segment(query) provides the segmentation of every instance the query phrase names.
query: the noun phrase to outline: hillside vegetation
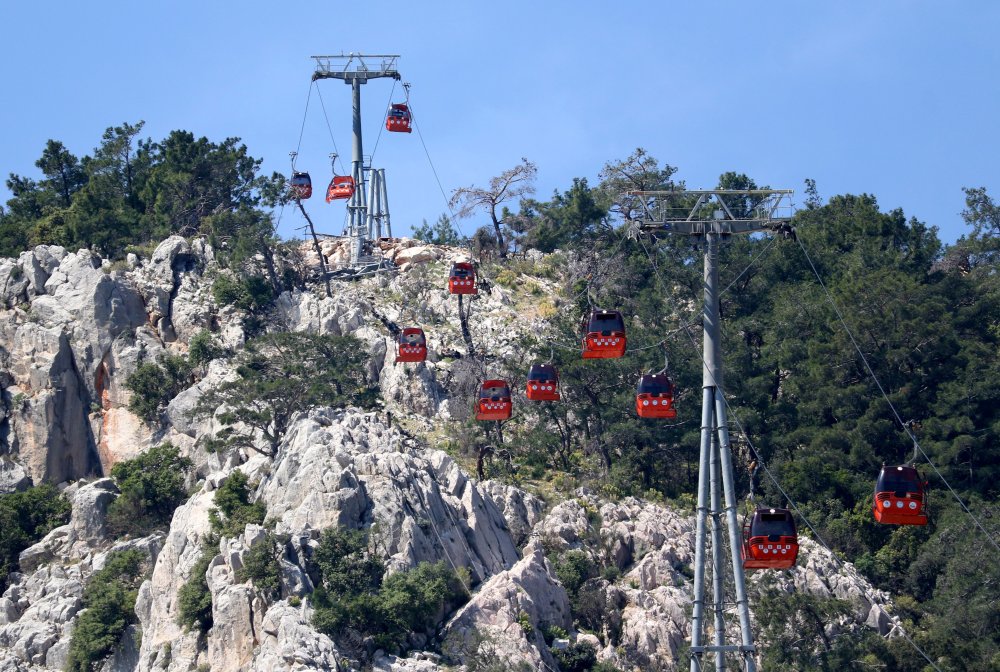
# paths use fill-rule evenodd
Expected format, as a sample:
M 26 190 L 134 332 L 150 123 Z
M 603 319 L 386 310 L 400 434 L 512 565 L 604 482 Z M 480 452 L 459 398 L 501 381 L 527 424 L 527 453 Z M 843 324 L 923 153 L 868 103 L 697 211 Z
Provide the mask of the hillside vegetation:
M 892 592 L 907 631 L 944 670 L 1000 670 L 1000 523 L 995 512 L 1000 495 L 1000 273 L 1000 210 L 984 188 L 966 190 L 968 234 L 951 246 L 942 245 L 934 227 L 896 210 L 882 212 L 874 195 L 836 195 L 824 201 L 809 182 L 806 205 L 793 218 L 797 239 L 771 234 L 730 240 L 722 250 L 725 388 L 737 426 L 732 427 L 742 495 L 749 491 L 749 463 L 763 462 L 776 479 L 757 478 L 757 501 L 783 506 L 785 492 L 806 516 L 813 531 L 878 587 Z M 529 358 L 552 359 L 561 376 L 563 404 L 524 407 L 501 428 L 456 420 L 442 428 L 457 452 L 477 462 L 480 474 L 550 493 L 587 485 L 609 500 L 633 495 L 689 505 L 697 483 L 701 386 L 701 251 L 679 236 L 627 238 L 623 231 L 643 212 L 624 190 L 681 187 L 673 169 L 640 151 L 605 166 L 595 187 L 582 177 L 544 201 L 522 189 L 520 202 L 481 201 L 493 221 L 465 241 L 480 258 L 486 279 L 532 296 L 532 283 L 554 283 L 564 289 L 550 307 L 531 306 L 546 326 L 509 357 L 490 352 L 490 343 L 475 343 L 480 363 L 522 387 Z M 218 296 L 259 316 L 253 329 L 266 332 L 268 306 L 281 291 L 305 284 L 305 277 L 285 261 L 266 208 L 283 199 L 283 176 L 260 177 L 258 161 L 233 137 L 218 144 L 179 130 L 158 142 L 139 139 L 142 123 L 108 129 L 92 156 L 77 158 L 51 140 L 37 163 L 40 179 L 11 175 L 6 183 L 14 196 L 0 213 L 0 256 L 13 256 L 38 243 L 87 248 L 114 259 L 173 234 L 207 236 L 224 250 L 238 286 L 221 286 Z M 926 663 L 904 640 L 846 636 L 829 642 L 818 614 L 837 611 L 835 606 L 776 598 L 755 606 L 755 619 L 796 622 L 814 634 L 768 650 L 770 669 L 839 670 L 837 661 L 862 659 L 869 666 L 900 672 L 924 670 Z M 873 483 L 881 464 L 909 461 L 914 446 L 883 396 L 883 391 L 946 481 L 918 459 L 931 487 L 931 524 L 920 529 L 879 526 L 870 513 Z M 621 309 L 626 317 L 630 354 L 596 366 L 579 358 L 578 317 L 591 306 Z M 634 393 L 639 374 L 662 369 L 666 360 L 679 391 L 676 422 L 656 423 L 634 417 Z M 266 363 L 248 350 L 238 383 L 251 398 Z M 431 242 L 452 243 L 461 239 L 451 222 L 444 218 L 417 231 Z M 720 188 L 745 189 L 757 186 L 749 176 L 728 171 L 720 176 Z M 957 494 L 987 529 L 981 531 L 956 500 Z M 516 176 L 531 180 L 526 161 Z M 805 251 L 832 297 L 820 286 Z M 247 402 L 247 417 L 262 415 Z

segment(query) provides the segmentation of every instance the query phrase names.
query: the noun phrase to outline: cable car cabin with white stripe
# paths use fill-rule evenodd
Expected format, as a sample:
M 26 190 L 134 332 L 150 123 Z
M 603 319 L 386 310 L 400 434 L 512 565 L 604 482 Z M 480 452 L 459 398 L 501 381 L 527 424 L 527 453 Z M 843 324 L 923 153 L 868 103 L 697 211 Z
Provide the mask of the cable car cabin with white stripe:
M 587 359 L 619 358 L 624 355 L 627 343 L 626 338 L 626 332 L 622 313 L 617 310 L 594 309 L 588 314 L 584 314 L 581 319 L 582 345 L 582 358 Z
M 534 363 L 529 370 L 526 385 L 526 398 L 533 401 L 560 401 L 557 371 L 553 365 L 545 363 Z
M 425 361 L 427 356 L 426 338 L 422 329 L 413 327 L 403 329 L 400 333 L 397 340 L 397 348 L 396 363 L 417 363 Z
M 873 513 L 876 521 L 883 524 L 904 525 L 926 525 L 928 521 L 926 483 L 920 475 L 917 469 L 909 465 L 898 465 L 896 466 L 883 466 L 875 486 Z
M 510 388 L 506 381 L 498 379 L 490 379 L 483 382 L 480 388 L 479 397 L 476 404 L 476 419 L 483 421 L 501 421 L 510 419 L 512 412 L 512 404 Z

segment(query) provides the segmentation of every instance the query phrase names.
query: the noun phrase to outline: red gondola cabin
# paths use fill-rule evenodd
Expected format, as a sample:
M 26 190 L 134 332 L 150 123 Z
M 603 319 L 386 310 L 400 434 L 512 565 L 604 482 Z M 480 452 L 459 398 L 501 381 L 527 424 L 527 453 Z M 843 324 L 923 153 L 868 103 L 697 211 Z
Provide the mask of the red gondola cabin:
M 392 104 L 386 118 L 386 129 L 391 132 L 400 132 L 411 133 L 411 114 L 406 104 Z
M 451 294 L 477 294 L 476 275 L 475 269 L 472 263 L 464 262 L 453 263 L 449 277 L 448 287 Z
M 626 336 L 624 322 L 621 312 L 616 310 L 603 310 L 593 309 L 589 315 L 584 315 L 581 321 L 581 330 L 583 334 L 583 346 L 582 355 L 583 359 L 598 358 L 619 358 L 624 355 L 626 348 Z
M 529 400 L 538 401 L 560 401 L 560 396 L 558 389 L 558 377 L 555 367 L 550 364 L 534 364 L 530 367 L 526 387 L 526 395 Z
M 310 198 L 312 194 L 312 189 L 311 178 L 307 172 L 294 172 L 289 183 L 293 198 L 304 200 Z
M 789 569 L 795 565 L 798 552 L 797 532 L 793 516 L 789 510 L 777 508 L 758 508 L 751 519 L 744 523 L 742 553 L 744 569 Z
M 497 380 L 487 380 L 482 383 L 476 407 L 476 420 L 499 421 L 510 419 L 512 412 L 512 404 L 510 388 L 504 380 Z
M 396 363 L 414 363 L 426 361 L 427 352 L 426 341 L 423 330 L 419 328 L 407 328 L 402 330 L 398 338 L 397 345 L 397 350 Z
M 327 188 L 326 202 L 330 202 L 334 200 L 348 199 L 352 197 L 355 191 L 355 181 L 353 177 L 349 176 L 334 176 Z
M 636 411 L 640 418 L 675 418 L 677 414 L 673 404 L 675 388 L 669 376 L 665 373 L 642 375 L 637 388 L 636 401 Z
M 906 465 L 882 466 L 875 488 L 873 507 L 874 516 L 877 522 L 884 524 L 909 525 L 926 525 L 928 521 L 926 483 L 914 467 Z

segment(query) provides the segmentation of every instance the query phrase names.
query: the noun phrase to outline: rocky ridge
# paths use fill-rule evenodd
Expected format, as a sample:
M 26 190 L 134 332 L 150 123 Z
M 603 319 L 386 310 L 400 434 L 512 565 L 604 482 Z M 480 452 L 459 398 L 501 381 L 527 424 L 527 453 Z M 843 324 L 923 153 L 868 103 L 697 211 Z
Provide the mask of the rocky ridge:
M 192 421 L 187 414 L 204 391 L 230 374 L 225 361 L 212 362 L 201 381 L 173 398 L 160 422 L 151 426 L 130 413 L 124 379 L 141 363 L 168 352 L 183 353 L 193 335 L 207 328 L 226 346 L 237 349 L 246 338 L 233 308 L 215 305 L 209 288 L 218 269 L 212 249 L 204 241 L 170 237 L 146 260 L 131 256 L 124 266 L 113 265 L 84 250 L 73 253 L 51 245 L 0 263 L 0 379 L 5 387 L 0 414 L 0 493 L 46 480 L 63 484 L 74 509 L 70 521 L 21 554 L 21 568 L 0 600 L 0 670 L 62 669 L 85 582 L 115 549 L 140 548 L 150 557 L 151 576 L 141 587 L 136 609 L 142 640 L 128 632 L 106 670 L 188 670 L 207 664 L 211 670 L 350 669 L 357 665 L 350 642 L 335 642 L 311 627 L 309 558 L 323 529 L 336 524 L 368 529 L 375 522 L 392 571 L 406 569 L 421 561 L 445 561 L 468 572 L 471 599 L 446 623 L 440 639 L 472 656 L 487 646 L 502 659 L 526 663 L 533 669 L 555 669 L 545 632 L 554 626 L 596 647 L 600 658 L 626 669 L 675 669 L 688 635 L 693 517 L 668 507 L 634 499 L 605 503 L 587 491 L 547 509 L 537 497 L 505 484 L 472 480 L 450 456 L 412 437 L 382 414 L 317 408 L 298 416 L 273 459 L 253 453 L 209 454 L 195 447 L 197 440 L 215 430 L 212 420 Z M 306 291 L 285 292 L 275 304 L 276 319 L 286 330 L 357 335 L 369 348 L 369 376 L 379 384 L 388 412 L 418 428 L 467 413 L 462 392 L 474 375 L 460 357 L 465 348 L 449 296 L 441 290 L 447 263 L 464 255 L 461 251 L 398 240 L 383 251 L 401 267 L 399 274 L 339 285 L 333 298 Z M 237 468 L 256 482 L 255 497 L 267 507 L 267 523 L 284 543 L 280 598 L 272 601 L 236 578 L 244 554 L 263 539 L 264 528 L 249 525 L 239 537 L 221 539 L 206 574 L 213 601 L 213 626 L 204 637 L 177 624 L 177 593 L 200 556 L 216 487 Z M 108 538 L 103 516 L 118 491 L 105 475 L 113 465 L 165 440 L 178 446 L 197 463 L 192 497 L 175 512 L 168 533 L 120 542 Z M 798 567 L 779 578 L 780 588 L 842 598 L 853 604 L 854 620 L 830 628 L 873 627 L 885 635 L 892 627 L 887 597 L 806 539 Z M 517 336 L 510 323 L 528 331 L 536 318 L 518 306 L 518 295 L 495 284 L 475 301 L 474 339 L 509 352 Z M 575 550 L 616 571 L 591 581 L 586 588 L 601 615 L 587 632 L 574 632 L 569 597 L 556 576 L 551 560 Z M 389 366 L 393 344 L 385 322 L 429 324 L 430 361 L 415 367 Z M 415 642 L 418 652 L 405 659 L 377 653 L 376 669 L 443 670 L 440 656 L 427 650 L 441 642 Z M 553 289 L 538 280 L 546 302 Z

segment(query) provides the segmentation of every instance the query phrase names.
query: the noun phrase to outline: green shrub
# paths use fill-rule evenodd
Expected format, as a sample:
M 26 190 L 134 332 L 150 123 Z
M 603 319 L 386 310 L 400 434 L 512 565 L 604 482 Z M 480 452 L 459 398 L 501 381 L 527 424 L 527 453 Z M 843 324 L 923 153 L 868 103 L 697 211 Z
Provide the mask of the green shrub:
M 585 642 L 573 644 L 565 649 L 561 649 L 552 650 L 553 656 L 559 665 L 560 672 L 588 672 L 593 669 L 597 662 L 595 648 L 590 644 Z
M 240 471 L 234 471 L 218 489 L 214 497 L 215 508 L 211 509 L 209 513 L 210 520 L 213 531 L 228 537 L 232 537 L 242 534 L 247 524 L 262 524 L 266 515 L 266 507 L 262 502 L 250 503 L 250 495 L 249 480 L 246 474 Z
M 122 493 L 108 508 L 108 525 L 115 535 L 129 534 L 143 536 L 155 530 L 168 527 L 174 510 L 185 500 L 184 479 L 185 473 L 192 465 L 190 460 L 179 455 L 179 449 L 168 443 L 153 448 L 133 459 L 118 463 L 112 469 L 111 474 Z
M 269 598 L 274 599 L 280 595 L 280 575 L 279 552 L 276 540 L 272 534 L 267 534 L 264 540 L 247 551 L 242 558 L 243 565 L 236 573 L 236 578 L 238 582 L 252 581 L 253 585 L 264 595 Z
M 134 610 L 138 589 L 144 577 L 144 567 L 147 557 L 143 552 L 133 549 L 111 555 L 103 568 L 92 576 L 84 591 L 82 599 L 84 609 L 81 613 L 74 628 L 70 643 L 66 670 L 70 672 L 91 672 L 109 655 L 120 640 L 129 625 L 138 622 Z
M 216 553 L 215 542 L 214 538 L 207 541 L 203 546 L 198 560 L 192 568 L 188 579 L 178 591 L 178 622 L 189 629 L 197 629 L 204 633 L 212 626 L 212 596 L 207 583 L 206 573 L 211 562 Z
M 149 362 L 141 364 L 126 380 L 125 387 L 133 393 L 128 406 L 130 411 L 147 421 L 154 421 L 158 416 L 161 408 L 187 387 L 191 379 L 191 367 L 186 358 L 179 356 L 165 355 L 156 363 Z
M 271 305 L 276 297 L 273 290 L 267 279 L 262 276 L 255 275 L 244 278 L 234 278 L 225 274 L 220 274 L 214 281 L 212 289 L 213 297 L 219 306 L 232 306 L 253 314 L 259 313 Z
M 583 583 L 597 575 L 597 569 L 591 558 L 582 550 L 572 550 L 565 553 L 554 561 L 555 573 L 573 601 Z
M 7 589 L 7 574 L 18 569 L 18 558 L 21 552 L 39 540 L 56 527 L 68 522 L 71 506 L 64 496 L 51 484 L 44 484 L 23 492 L 0 495 L 0 593 Z
M 376 647 L 392 650 L 404 648 L 409 633 L 430 632 L 448 612 L 459 604 L 465 594 L 460 576 L 443 563 L 420 563 L 416 568 L 384 578 L 384 564 L 370 552 L 365 533 L 342 528 L 324 531 L 314 557 L 321 576 L 320 584 L 312 596 L 315 607 L 313 624 L 318 630 L 332 636 L 337 636 L 349 629 L 373 638 Z
M 190 339 L 189 345 L 188 358 L 190 365 L 196 367 L 206 365 L 214 359 L 222 355 L 222 349 L 215 343 L 215 339 L 210 331 L 203 329 Z

